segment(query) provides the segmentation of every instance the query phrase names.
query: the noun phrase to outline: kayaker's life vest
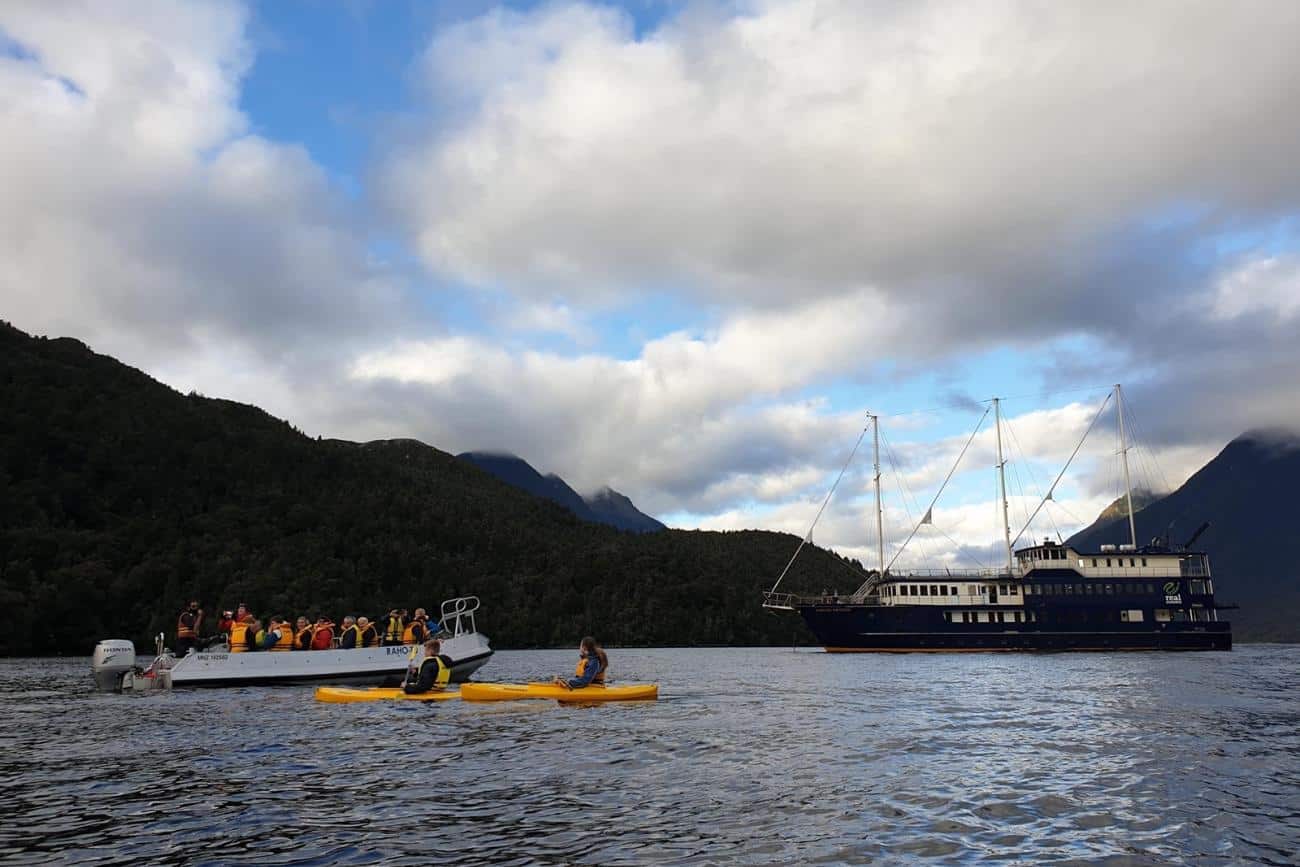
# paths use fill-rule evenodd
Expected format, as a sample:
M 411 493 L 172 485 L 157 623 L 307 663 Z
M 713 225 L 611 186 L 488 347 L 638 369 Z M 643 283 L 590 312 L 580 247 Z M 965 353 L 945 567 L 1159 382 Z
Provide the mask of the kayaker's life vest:
M 402 633 L 402 644 L 407 645 L 412 645 L 420 642 L 423 638 L 423 625 L 421 621 L 417 620 L 413 620 L 412 622 L 406 625 Z M 418 626 L 421 630 L 421 635 L 417 636 L 416 631 Z
M 197 638 L 197 633 L 193 626 L 195 616 L 188 611 L 184 611 L 178 619 L 177 630 L 177 639 L 193 639 Z M 186 622 L 186 615 L 190 615 L 189 623 Z
M 430 659 L 426 659 L 422 665 L 429 664 L 435 664 L 439 667 L 434 683 L 434 689 L 441 689 L 445 687 L 449 681 L 451 675 L 450 658 L 442 654 L 438 654 Z
M 397 616 L 392 616 L 387 619 L 387 623 L 383 635 L 384 644 L 395 645 L 401 643 L 404 635 L 403 623 L 401 618 Z
M 279 632 L 279 640 L 270 649 L 274 651 L 291 651 L 294 647 L 294 635 L 291 627 L 282 623 L 277 628 Z
M 315 630 L 309 625 L 297 631 L 294 637 L 294 649 L 310 649 Z
M 585 665 L 589 663 L 594 663 L 599 667 L 600 663 L 599 658 L 594 655 L 586 658 L 580 658 L 575 669 L 575 677 L 581 678 L 584 674 Z M 593 678 L 590 683 L 604 685 L 606 672 L 602 667 Z
M 230 652 L 234 653 L 247 652 L 247 637 L 248 627 L 247 623 L 237 622 L 231 625 L 230 634 Z

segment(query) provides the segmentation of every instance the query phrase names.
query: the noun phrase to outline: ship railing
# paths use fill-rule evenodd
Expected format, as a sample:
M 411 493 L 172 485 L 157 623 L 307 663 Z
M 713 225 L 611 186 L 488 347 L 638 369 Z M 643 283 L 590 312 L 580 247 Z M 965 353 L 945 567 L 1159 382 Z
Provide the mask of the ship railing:
M 451 637 L 455 637 L 465 634 L 471 634 L 477 632 L 474 614 L 480 607 L 480 599 L 476 596 L 454 598 L 443 602 L 441 608 L 441 634 L 445 633 Z
M 1006 579 L 1022 577 L 1020 572 L 1011 573 L 1005 568 L 915 568 L 886 573 L 885 580 L 918 577 L 928 578 L 932 577 L 965 578 L 999 578 Z
M 793 593 L 778 593 L 769 591 L 763 594 L 763 608 L 771 610 L 790 611 L 795 610 L 794 605 L 798 598 Z

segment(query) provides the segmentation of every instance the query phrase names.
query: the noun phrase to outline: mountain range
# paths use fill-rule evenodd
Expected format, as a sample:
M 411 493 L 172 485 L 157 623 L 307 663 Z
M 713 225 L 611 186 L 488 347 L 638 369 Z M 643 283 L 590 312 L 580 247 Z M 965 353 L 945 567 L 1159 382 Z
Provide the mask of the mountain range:
M 97 638 L 117 635 L 149 647 L 148 635 L 172 631 L 180 605 L 196 596 L 212 611 L 247 601 L 260 615 L 376 614 L 396 605 L 435 607 L 439 600 L 472 593 L 483 598 L 483 627 L 500 647 L 567 646 L 586 633 L 615 645 L 784 644 L 812 639 L 797 619 L 771 617 L 757 602 L 800 541 L 792 535 L 762 531 L 718 532 L 659 529 L 628 533 L 583 513 L 649 518 L 613 491 L 584 500 L 558 478 L 543 476 L 514 456 L 452 455 L 411 439 L 360 443 L 310 437 L 253 406 L 179 392 L 70 338 L 35 338 L 0 322 L 0 654 L 87 653 Z M 1166 535 L 1181 543 L 1206 520 L 1212 525 L 1195 546 L 1210 553 L 1219 599 L 1242 606 L 1230 614 L 1237 640 L 1300 640 L 1300 571 L 1289 548 L 1295 534 L 1294 492 L 1300 484 L 1300 445 L 1293 434 L 1260 430 L 1239 437 L 1177 490 L 1135 513 L 1140 542 Z M 860 564 L 809 544 L 782 585 L 795 592 L 856 586 L 863 576 Z M 1077 545 L 1127 541 L 1127 521 L 1122 510 L 1073 537 Z
M 1233 622 L 1237 640 L 1300 641 L 1300 562 L 1289 548 L 1300 535 L 1297 531 L 1296 491 L 1300 489 L 1300 436 L 1286 431 L 1250 431 L 1236 438 L 1177 490 L 1138 509 L 1136 501 L 1134 518 L 1139 546 L 1159 537 L 1178 545 L 1188 541 L 1205 521 L 1210 526 L 1197 538 L 1193 548 L 1209 553 L 1218 601 L 1241 606 L 1222 615 Z M 1126 511 L 1120 509 L 1070 538 L 1070 543 L 1085 548 L 1130 541 Z
M 634 534 L 577 517 L 574 511 L 500 481 L 471 463 L 411 439 L 359 443 L 308 436 L 254 406 L 177 391 L 71 338 L 38 339 L 0 322 L 0 655 L 87 654 L 100 637 L 126 637 L 147 649 L 158 632 L 173 633 L 177 611 L 194 597 L 211 613 L 246 601 L 261 616 L 379 614 L 394 606 L 437 608 L 441 599 L 478 594 L 483 604 L 479 624 L 498 647 L 573 646 L 584 634 L 617 645 L 762 645 L 812 641 L 800 621 L 763 612 L 759 598 L 800 542 L 793 535 L 761 531 L 721 532 L 666 530 Z M 810 545 L 785 580 L 792 589 L 857 586 L 860 565 Z
M 457 456 L 510 485 L 563 506 L 581 519 L 605 524 L 624 530 L 635 532 L 652 532 L 667 529 L 662 523 L 638 510 L 628 497 L 606 486 L 588 497 L 581 496 L 560 477 L 553 474 L 542 475 L 522 458 L 509 453 L 467 452 Z

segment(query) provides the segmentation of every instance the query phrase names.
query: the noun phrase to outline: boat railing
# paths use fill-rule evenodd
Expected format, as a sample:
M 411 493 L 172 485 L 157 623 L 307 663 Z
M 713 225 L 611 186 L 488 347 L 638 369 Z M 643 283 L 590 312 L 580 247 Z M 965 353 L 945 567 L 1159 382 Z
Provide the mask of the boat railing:
M 441 608 L 441 630 L 453 637 L 477 632 L 474 615 L 480 606 L 479 596 L 468 596 L 450 599 L 443 602 Z

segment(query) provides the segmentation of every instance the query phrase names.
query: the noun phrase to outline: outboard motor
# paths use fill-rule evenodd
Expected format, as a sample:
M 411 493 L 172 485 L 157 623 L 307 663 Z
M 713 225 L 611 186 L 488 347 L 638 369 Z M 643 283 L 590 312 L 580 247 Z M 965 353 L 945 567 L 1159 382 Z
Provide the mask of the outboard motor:
M 136 667 L 136 655 L 133 643 L 128 640 L 112 639 L 99 642 L 95 647 L 92 659 L 92 671 L 97 690 L 121 692 L 124 677 L 128 674 L 134 674 Z

